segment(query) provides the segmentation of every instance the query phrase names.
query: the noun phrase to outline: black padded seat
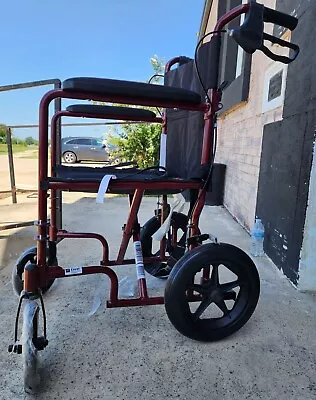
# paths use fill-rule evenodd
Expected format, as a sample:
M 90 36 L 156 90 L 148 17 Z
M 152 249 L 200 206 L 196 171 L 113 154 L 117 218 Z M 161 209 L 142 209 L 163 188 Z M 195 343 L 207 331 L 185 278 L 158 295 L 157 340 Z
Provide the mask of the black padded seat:
M 104 175 L 116 175 L 116 181 L 133 182 L 146 182 L 150 183 L 157 182 L 162 182 L 166 183 L 166 187 L 170 183 L 179 183 L 179 189 L 168 189 L 170 188 L 155 190 L 151 189 L 146 191 L 147 194 L 154 194 L 167 193 L 171 194 L 183 191 L 181 184 L 186 183 L 193 183 L 197 188 L 200 186 L 201 180 L 189 179 L 190 180 L 168 176 L 165 171 L 160 171 L 158 168 L 156 169 L 143 170 L 135 168 L 130 168 L 122 169 L 109 166 L 110 167 L 87 167 L 67 166 L 59 165 L 54 168 L 55 177 L 48 178 L 48 182 L 63 182 L 67 183 L 76 182 L 80 183 L 89 182 L 100 183 Z M 113 193 L 131 193 L 131 190 L 114 190 L 109 188 L 108 192 Z
M 54 166 L 54 172 L 58 178 L 67 179 L 78 181 L 100 182 L 104 175 L 109 174 L 116 175 L 117 179 L 120 179 L 128 181 L 144 181 L 151 180 L 177 181 L 181 178 L 167 176 L 166 171 L 162 171 L 157 168 L 148 169 L 144 170 L 133 167 L 121 168 L 113 166 L 99 167 L 66 166 L 62 165 Z
M 160 85 L 120 80 L 85 77 L 78 77 L 65 80 L 62 85 L 64 91 L 79 92 L 103 95 L 116 96 L 122 97 L 127 99 L 136 97 L 141 100 L 146 101 L 155 100 L 169 102 L 176 102 L 183 105 L 197 105 L 201 103 L 201 97 L 198 93 L 188 90 Z
M 71 105 L 66 108 L 67 111 L 72 112 L 79 113 L 83 115 L 88 114 L 93 114 L 103 116 L 112 116 L 114 115 L 118 117 L 143 119 L 144 118 L 148 119 L 152 118 L 156 118 L 156 114 L 149 110 L 127 107 L 104 106 L 100 105 L 77 104 L 75 105 Z

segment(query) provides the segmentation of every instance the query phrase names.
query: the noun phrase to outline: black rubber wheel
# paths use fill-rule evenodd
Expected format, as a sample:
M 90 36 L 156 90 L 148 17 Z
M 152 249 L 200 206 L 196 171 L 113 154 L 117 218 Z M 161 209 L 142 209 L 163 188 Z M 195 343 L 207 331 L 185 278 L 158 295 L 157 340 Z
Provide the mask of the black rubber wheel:
M 38 338 L 39 307 L 35 300 L 25 300 L 23 315 L 22 336 L 21 340 L 22 344 L 23 374 L 24 382 L 24 389 L 27 394 L 35 394 L 40 382 L 38 352 L 35 344 Z
M 255 309 L 260 295 L 260 284 L 258 272 L 255 265 L 249 256 L 240 249 L 229 244 L 222 243 L 220 244 L 207 244 L 200 246 L 185 254 L 175 265 L 168 279 L 165 289 L 165 308 L 170 321 L 179 332 L 188 337 L 196 340 L 209 342 L 222 339 L 232 334 L 241 328 L 248 321 Z M 209 278 L 202 278 L 202 273 L 209 268 Z
M 172 212 L 171 223 L 169 231 L 166 236 L 167 239 L 166 252 L 169 256 L 168 262 L 162 262 L 150 264 L 145 263 L 144 267 L 146 271 L 153 276 L 164 279 L 168 277 L 173 266 L 183 255 L 185 251 L 185 243 L 186 229 L 188 220 L 187 216 L 181 213 Z M 160 216 L 154 216 L 145 223 L 140 232 L 140 240 L 142 245 L 143 257 L 151 257 L 159 254 L 159 250 L 160 242 L 153 243 L 152 235 L 160 228 L 161 224 Z M 175 233 L 176 243 L 173 243 L 172 236 L 173 231 Z
M 12 285 L 14 290 L 17 295 L 19 295 L 23 289 L 24 282 L 23 277 L 25 266 L 30 263 L 36 264 L 37 248 L 33 247 L 23 253 L 19 258 L 14 266 L 12 270 Z M 48 284 L 41 288 L 43 294 L 47 292 L 50 288 L 54 282 L 54 278 L 48 282 Z
M 75 164 L 77 161 L 77 157 L 75 153 L 71 151 L 66 151 L 65 153 L 64 151 L 63 158 L 64 162 L 68 164 Z

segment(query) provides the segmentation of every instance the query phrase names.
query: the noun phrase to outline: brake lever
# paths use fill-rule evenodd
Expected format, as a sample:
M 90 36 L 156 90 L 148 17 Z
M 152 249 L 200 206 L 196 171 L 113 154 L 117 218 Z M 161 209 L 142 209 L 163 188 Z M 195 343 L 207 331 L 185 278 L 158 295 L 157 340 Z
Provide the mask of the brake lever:
M 277 61 L 281 62 L 285 64 L 289 64 L 290 63 L 296 59 L 300 51 L 300 50 L 299 46 L 290 42 L 286 41 L 283 40 L 273 36 L 266 33 L 263 33 L 263 39 L 261 47 L 258 49 L 260 50 L 267 56 L 275 61 Z M 279 44 L 280 46 L 288 48 L 294 51 L 293 55 L 289 57 L 285 56 L 278 55 L 269 50 L 265 45 L 264 47 L 264 40 L 267 40 L 273 43 Z

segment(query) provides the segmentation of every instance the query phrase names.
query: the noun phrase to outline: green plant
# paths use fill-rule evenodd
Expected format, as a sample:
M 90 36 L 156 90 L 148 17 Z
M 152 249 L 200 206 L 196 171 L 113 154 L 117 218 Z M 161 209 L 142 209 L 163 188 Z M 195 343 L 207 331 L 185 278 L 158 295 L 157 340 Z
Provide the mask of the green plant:
M 117 143 L 118 150 L 117 151 L 122 159 L 125 161 L 131 161 L 136 163 L 141 168 L 145 168 L 158 165 L 159 161 L 159 147 L 161 131 L 161 124 L 137 124 L 137 125 L 124 126 L 124 132 L 119 139 Z
M 25 140 L 26 145 L 34 145 L 38 143 L 39 142 L 32 137 L 30 136 L 28 137 L 26 137 Z
M 6 143 L 6 137 L 7 129 L 6 125 L 2 124 L 0 124 L 0 143 Z
M 161 134 L 162 128 L 161 124 L 147 123 L 138 123 L 140 124 L 121 125 L 119 129 L 115 129 L 107 134 L 106 141 L 113 146 L 115 150 L 112 151 L 113 156 L 124 161 L 134 162 L 141 168 L 145 168 L 158 165 L 159 161 L 160 136 Z M 164 63 L 156 55 L 150 59 L 150 61 L 155 75 L 162 75 L 164 71 Z M 139 107 L 136 108 L 143 108 L 152 110 L 157 114 L 161 113 L 161 109 L 146 107 Z M 151 83 L 157 84 L 161 81 L 161 77 L 155 76 L 151 81 Z M 127 106 L 125 105 L 117 104 L 117 106 Z

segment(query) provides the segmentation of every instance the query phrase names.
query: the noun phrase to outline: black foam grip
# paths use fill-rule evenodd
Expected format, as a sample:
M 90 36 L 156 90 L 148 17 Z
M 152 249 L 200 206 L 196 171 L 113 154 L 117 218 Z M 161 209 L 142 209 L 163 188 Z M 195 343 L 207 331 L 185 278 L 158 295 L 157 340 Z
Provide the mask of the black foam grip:
M 264 7 L 264 22 L 268 22 L 282 26 L 291 30 L 292 31 L 295 29 L 298 23 L 298 19 L 290 15 L 271 9 L 267 7 Z

